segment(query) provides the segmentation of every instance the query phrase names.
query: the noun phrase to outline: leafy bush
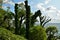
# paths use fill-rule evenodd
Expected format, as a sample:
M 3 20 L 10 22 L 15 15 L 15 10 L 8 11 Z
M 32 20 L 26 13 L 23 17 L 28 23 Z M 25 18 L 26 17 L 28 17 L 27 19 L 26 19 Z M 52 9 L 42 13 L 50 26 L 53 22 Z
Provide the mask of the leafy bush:
M 58 29 L 54 26 L 50 26 L 46 28 L 46 32 L 48 37 L 46 38 L 49 40 L 56 40 L 57 36 L 55 36 L 57 32 L 58 34 Z
M 51 34 L 55 35 L 53 34 L 58 33 L 58 31 L 57 27 L 53 26 L 50 26 L 46 28 L 46 33 L 48 34 L 52 33 Z M 51 33 L 49 33 L 49 32 L 50 32 Z
M 36 26 L 30 29 L 30 31 L 29 40 L 46 40 L 46 33 L 44 29 L 45 28 L 43 28 L 39 26 Z
M 8 30 L 3 28 L 0 28 L 0 40 L 26 40 L 26 39 L 18 35 L 16 35 L 12 33 Z

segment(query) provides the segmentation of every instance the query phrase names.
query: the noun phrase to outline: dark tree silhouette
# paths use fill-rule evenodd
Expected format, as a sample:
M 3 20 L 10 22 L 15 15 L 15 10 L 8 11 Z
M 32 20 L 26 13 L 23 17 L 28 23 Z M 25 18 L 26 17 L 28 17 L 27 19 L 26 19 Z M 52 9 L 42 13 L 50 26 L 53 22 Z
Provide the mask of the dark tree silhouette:
M 48 20 L 47 17 L 43 16 L 42 15 L 41 11 L 39 10 L 36 12 L 38 13 L 40 20 L 40 24 L 43 28 L 45 25 L 45 24 L 49 22 L 50 21 L 51 21 L 50 17 Z M 39 14 L 40 14 L 41 15 L 39 15 Z
M 40 19 L 40 26 L 44 27 L 46 23 L 49 23 L 47 22 L 51 21 L 51 19 L 47 19 L 44 15 L 43 17 L 42 14 L 40 10 L 39 10 L 36 12 L 35 13 L 31 18 L 31 25 L 33 26 L 37 17 L 41 18 Z
M 39 16 L 41 16 L 40 12 L 39 14 L 40 11 L 36 11 L 38 12 L 35 12 L 35 14 L 31 16 L 31 26 L 32 24 L 32 27 L 37 20 L 35 19 Z
M 15 4 L 15 34 L 19 34 L 19 32 L 18 27 L 19 29 L 18 24 L 18 17 L 17 12 L 18 14 L 17 8 L 18 10 L 18 4 Z
M 26 14 L 26 38 L 29 39 L 29 33 L 30 21 L 30 6 L 28 5 L 28 1 L 26 0 L 25 2 Z

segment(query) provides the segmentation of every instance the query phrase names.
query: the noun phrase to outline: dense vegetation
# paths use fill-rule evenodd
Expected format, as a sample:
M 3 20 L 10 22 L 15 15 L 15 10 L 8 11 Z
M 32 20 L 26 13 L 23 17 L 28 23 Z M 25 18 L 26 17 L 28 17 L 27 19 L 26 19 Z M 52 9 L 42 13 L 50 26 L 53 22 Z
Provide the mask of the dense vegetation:
M 35 26 L 30 29 L 30 33 L 29 40 L 46 40 L 47 39 L 45 29 L 40 26 Z
M 25 38 L 18 35 L 13 34 L 13 33 L 8 30 L 4 28 L 0 28 L 0 40 L 27 40 Z
M 60 38 L 60 36 L 58 37 L 59 36 L 55 36 L 58 32 L 57 28 L 54 26 L 50 26 L 46 28 L 45 27 L 46 23 L 47 23 L 52 20 L 49 18 L 48 20 L 46 16 L 42 16 L 41 10 L 38 10 L 34 13 L 32 13 L 30 9 L 30 5 L 28 5 L 28 1 L 25 1 L 25 5 L 22 3 L 19 4 L 15 4 L 14 10 L 15 8 L 15 13 L 14 13 L 10 11 L 10 7 L 7 7 L 7 10 L 5 10 L 2 8 L 0 8 L 0 40 L 27 40 L 25 39 L 30 40 L 56 40 Z M 39 17 L 40 21 L 39 19 L 40 24 L 37 26 L 38 25 L 34 23 L 38 21 L 37 17 Z

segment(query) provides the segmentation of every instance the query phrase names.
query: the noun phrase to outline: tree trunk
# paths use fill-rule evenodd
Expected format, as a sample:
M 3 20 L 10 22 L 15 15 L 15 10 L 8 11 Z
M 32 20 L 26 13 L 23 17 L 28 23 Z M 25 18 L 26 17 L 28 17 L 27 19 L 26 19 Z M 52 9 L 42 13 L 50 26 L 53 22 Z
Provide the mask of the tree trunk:
M 19 25 L 20 23 L 19 28 L 19 35 L 21 35 L 21 31 L 22 21 L 23 21 L 22 18 L 22 16 L 20 21 Z
M 25 5 L 26 11 L 26 38 L 29 40 L 29 33 L 30 21 L 30 6 L 28 6 L 28 1 L 25 1 Z
M 18 4 L 15 4 L 15 34 L 19 34 L 18 25 L 18 16 L 17 14 L 18 10 L 17 12 L 18 6 Z

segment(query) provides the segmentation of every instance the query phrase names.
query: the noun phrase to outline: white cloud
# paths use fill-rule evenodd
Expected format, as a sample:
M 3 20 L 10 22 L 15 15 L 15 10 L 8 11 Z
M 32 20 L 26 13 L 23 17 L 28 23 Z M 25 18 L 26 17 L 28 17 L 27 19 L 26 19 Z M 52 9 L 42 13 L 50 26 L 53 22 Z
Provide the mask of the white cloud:
M 53 10 L 58 9 L 56 7 L 52 6 L 51 5 L 51 9 L 55 9 Z
M 3 3 L 6 3 L 10 0 L 3 0 Z
M 48 6 L 46 10 L 56 10 L 58 9 L 54 6 Z
M 18 4 L 21 4 L 23 2 L 18 2 Z
M 41 11 L 45 11 L 45 8 L 42 6 L 45 4 L 41 3 L 38 3 L 36 6 L 36 8 L 40 9 Z
M 54 6 L 48 6 L 46 9 L 46 11 L 51 12 L 57 12 L 58 9 Z
M 58 10 L 58 13 L 60 13 L 60 10 Z
M 10 4 L 14 6 L 16 4 L 10 0 L 3 0 L 3 3 L 6 4 Z
M 15 3 L 11 0 L 3 0 L 4 5 L 5 4 L 9 4 L 15 6 Z M 17 2 L 17 4 L 23 3 L 24 5 L 24 2 Z
M 57 16 L 60 16 L 60 13 L 57 13 Z
M 7 3 L 10 4 L 14 6 L 15 4 L 15 3 L 11 1 Z
M 60 20 L 60 10 L 59 10 L 55 7 L 51 6 L 53 7 L 49 7 L 49 9 L 47 11 L 47 15 L 51 18 L 53 19 L 51 20 Z
M 60 23 L 60 20 L 56 19 L 53 19 L 49 22 L 54 23 Z
M 52 0 L 45 0 L 45 4 L 47 4 Z
M 25 3 L 24 2 L 20 2 L 16 3 L 19 4 L 23 3 L 25 6 Z

